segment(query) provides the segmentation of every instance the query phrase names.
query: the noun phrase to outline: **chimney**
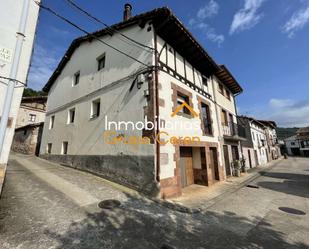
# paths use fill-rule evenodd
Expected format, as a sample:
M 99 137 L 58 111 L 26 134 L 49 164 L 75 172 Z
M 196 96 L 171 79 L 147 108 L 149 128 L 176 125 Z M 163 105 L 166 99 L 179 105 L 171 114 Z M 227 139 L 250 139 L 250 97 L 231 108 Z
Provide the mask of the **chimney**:
M 128 20 L 131 18 L 131 14 L 132 6 L 128 3 L 127 2 L 124 6 L 124 8 L 123 21 L 127 21 Z

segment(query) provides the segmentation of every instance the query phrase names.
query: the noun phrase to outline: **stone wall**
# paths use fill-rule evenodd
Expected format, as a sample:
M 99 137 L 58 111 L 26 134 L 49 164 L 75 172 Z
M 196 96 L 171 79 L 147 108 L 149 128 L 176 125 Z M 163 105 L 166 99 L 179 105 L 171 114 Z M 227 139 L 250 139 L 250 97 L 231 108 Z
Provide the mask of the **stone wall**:
M 158 194 L 159 190 L 155 180 L 155 175 L 154 156 L 149 156 L 113 155 L 62 155 L 42 154 L 41 157 L 48 160 L 67 166 L 84 171 L 89 172 L 134 189 L 147 195 L 154 196 Z

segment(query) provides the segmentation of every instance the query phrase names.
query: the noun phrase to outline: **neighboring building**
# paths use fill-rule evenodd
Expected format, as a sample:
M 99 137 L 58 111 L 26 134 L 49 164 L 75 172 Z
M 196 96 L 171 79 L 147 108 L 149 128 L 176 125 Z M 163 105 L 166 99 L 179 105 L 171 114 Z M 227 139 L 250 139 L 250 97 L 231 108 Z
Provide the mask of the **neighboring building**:
M 300 156 L 300 143 L 296 135 L 292 135 L 294 136 L 289 137 L 284 140 L 285 144 L 286 152 L 289 156 Z
M 297 138 L 300 144 L 300 155 L 302 156 L 309 157 L 309 125 L 308 127 L 300 128 L 297 132 Z
M 269 160 L 266 137 L 265 132 L 265 127 L 262 123 L 251 117 L 239 116 L 238 119 L 239 123 L 245 127 L 246 131 L 246 136 L 247 140 L 241 142 L 242 148 L 242 153 L 246 161 L 246 168 L 252 168 L 257 166 L 266 164 Z
M 33 1 L 0 0 L 0 7 L 1 11 L 0 20 L 0 76 L 3 77 L 10 78 L 14 75 L 15 80 L 25 83 L 27 78 L 31 58 L 36 27 L 39 9 L 38 5 Z M 4 141 L 0 155 L 0 167 L 7 164 L 9 154 L 13 137 L 19 108 L 23 92 L 23 88 L 24 86 L 16 81 L 16 87 L 14 90 L 13 99 L 10 110 L 8 123 L 2 125 L 7 126 L 4 136 Z M 1 83 L 0 86 L 0 115 L 2 117 L 7 89 L 8 80 L 4 78 L 0 78 Z M 13 61 L 20 54 L 16 52 L 16 57 L 15 56 L 15 49 L 18 42 L 21 43 L 21 51 L 19 61 L 17 64 L 17 70 L 16 79 L 14 74 L 11 73 L 15 71 L 15 67 L 13 67 Z M 26 23 L 21 23 L 21 18 L 23 9 L 27 10 Z M 22 24 L 25 24 L 25 30 L 24 34 L 20 34 Z
M 33 97 L 23 97 L 21 103 L 18 114 L 16 124 L 16 128 L 17 128 L 28 125 L 29 124 L 35 124 L 40 123 L 45 121 L 46 105 L 47 100 L 47 96 L 35 96 Z
M 161 8 L 130 18 L 131 5 L 126 4 L 125 21 L 94 33 L 99 39 L 140 60 L 143 64 L 129 58 L 96 40 L 91 34 L 74 40 L 55 71 L 43 89 L 48 92 L 47 111 L 40 152 L 42 157 L 95 173 L 127 185 L 151 195 L 160 193 L 161 198 L 180 195 L 183 188 L 194 183 L 208 186 L 226 178 L 226 173 L 221 146 L 226 145 L 230 162 L 239 157 L 239 137 L 234 97 L 243 90 L 225 66 L 216 65 L 216 63 L 168 8 Z M 145 117 L 150 121 L 160 123 L 153 129 L 138 129 L 137 126 L 145 123 Z M 131 37 L 140 43 L 155 48 L 156 53 L 146 48 L 127 42 L 123 35 Z M 145 138 L 142 143 L 136 143 L 136 138 Z M 221 116 L 221 110 L 226 110 L 226 117 Z M 114 122 L 110 129 L 108 121 Z M 122 32 L 113 32 L 114 29 Z
M 278 139 L 276 132 L 276 128 L 277 126 L 275 122 L 273 121 L 261 120 L 257 120 L 264 125 L 265 129 L 264 129 L 266 137 L 267 147 L 268 161 L 274 160 L 278 159 L 281 156 L 280 147 Z
M 32 155 L 39 155 L 39 151 L 40 147 L 41 139 L 43 128 L 43 122 L 39 123 L 35 123 L 20 127 L 15 130 L 15 132 L 11 149 L 16 152 Z

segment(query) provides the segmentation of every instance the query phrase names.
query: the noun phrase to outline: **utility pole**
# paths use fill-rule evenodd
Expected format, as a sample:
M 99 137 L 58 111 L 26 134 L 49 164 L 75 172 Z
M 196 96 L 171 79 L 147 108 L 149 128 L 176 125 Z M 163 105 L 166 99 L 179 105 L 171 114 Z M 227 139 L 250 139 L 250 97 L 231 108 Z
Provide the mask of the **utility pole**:
M 14 54 L 12 66 L 10 72 L 10 76 L 8 77 L 12 80 L 9 80 L 6 93 L 3 111 L 0 124 L 0 155 L 1 155 L 3 148 L 6 132 L 7 124 L 9 117 L 11 107 L 14 91 L 15 83 L 14 78 L 15 80 L 17 76 L 20 59 L 21 54 L 24 40 L 25 36 L 24 34 L 25 32 L 28 15 L 29 10 L 29 6 L 30 0 L 23 0 L 23 5 L 21 17 L 18 30 L 16 33 L 17 38 L 16 41 Z

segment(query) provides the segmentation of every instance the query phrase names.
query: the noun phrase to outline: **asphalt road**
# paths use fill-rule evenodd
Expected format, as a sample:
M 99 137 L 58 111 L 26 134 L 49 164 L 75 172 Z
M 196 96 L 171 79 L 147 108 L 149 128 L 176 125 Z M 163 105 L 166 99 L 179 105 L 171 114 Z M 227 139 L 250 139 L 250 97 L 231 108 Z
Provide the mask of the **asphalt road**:
M 24 248 L 28 249 L 37 248 L 148 248 L 211 248 L 241 248 L 245 249 L 266 248 L 276 249 L 293 248 L 309 248 L 309 159 L 301 158 L 293 158 L 283 161 L 270 171 L 265 173 L 251 183 L 260 188 L 252 188 L 244 187 L 212 206 L 203 213 L 193 214 L 187 214 L 178 212 L 124 192 L 120 189 L 95 176 L 68 168 L 45 162 L 36 158 L 15 155 L 11 157 L 8 168 L 6 181 L 0 202 L 0 249 Z M 107 199 L 115 199 L 120 201 L 121 206 L 110 209 L 102 209 L 98 207 L 98 202 Z

